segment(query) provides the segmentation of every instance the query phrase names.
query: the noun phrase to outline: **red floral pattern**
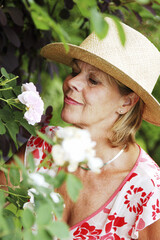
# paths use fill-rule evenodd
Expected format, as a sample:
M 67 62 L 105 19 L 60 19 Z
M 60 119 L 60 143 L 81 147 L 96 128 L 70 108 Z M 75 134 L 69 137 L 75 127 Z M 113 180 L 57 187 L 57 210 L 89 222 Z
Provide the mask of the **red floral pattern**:
M 154 161 L 141 149 L 138 161 L 133 169 L 123 182 L 118 189 L 105 205 L 94 213 L 89 217 L 78 225 L 71 227 L 71 236 L 70 240 L 86 240 L 84 239 L 93 240 L 125 240 L 138 239 L 138 232 L 154 222 L 155 221 L 160 218 L 160 169 Z M 38 137 L 32 137 L 29 140 L 27 145 L 26 152 L 32 152 L 35 160 L 36 166 L 43 162 L 46 156 L 46 152 L 51 152 L 51 146 L 43 140 Z M 57 128 L 58 127 L 45 127 L 41 128 L 41 132 L 46 134 L 48 137 L 53 136 Z M 51 161 L 47 161 L 43 167 L 37 169 L 39 172 L 42 168 L 44 171 L 48 171 L 51 165 Z
M 73 240 L 86 240 L 84 239 L 93 240 L 100 239 L 100 235 L 102 231 L 102 229 L 96 229 L 96 227 L 94 226 L 89 225 L 86 221 L 85 223 L 84 223 L 76 229 L 76 230 L 73 234 L 73 238 L 74 236 Z
M 125 239 L 123 236 L 122 238 L 120 237 L 115 233 L 114 234 L 112 233 L 107 233 L 107 234 L 101 237 L 100 240 L 125 240 Z
M 43 169 L 47 170 L 48 168 L 49 170 L 52 165 L 52 161 L 50 160 L 46 161 L 44 165 L 42 164 L 44 161 L 47 155 L 47 153 L 51 153 L 52 149 L 52 146 L 46 142 L 38 136 L 32 136 L 29 140 L 27 144 L 27 148 L 32 150 L 30 152 L 32 153 L 35 160 L 37 160 L 36 163 L 37 168 L 36 170 L 38 171 L 43 168 Z M 56 127 L 52 127 L 54 126 L 48 127 L 49 126 L 45 126 L 38 130 L 44 134 L 47 134 L 48 136 L 49 137 L 53 135 L 54 135 L 54 131 L 58 128 Z M 40 166 L 41 164 L 41 168 Z
M 125 203 L 130 212 L 132 212 L 132 211 L 136 213 L 140 211 L 141 206 L 141 202 L 142 204 L 146 195 L 146 193 L 144 192 L 142 187 L 136 187 L 133 185 L 131 185 L 129 190 L 128 190 L 126 195 L 123 197 L 127 200 L 124 201 L 124 205 Z M 134 199 L 133 197 L 134 195 Z
M 127 222 L 125 222 L 125 217 L 121 217 L 117 216 L 117 213 L 112 214 L 114 215 L 109 215 L 108 218 L 109 222 L 105 225 L 105 232 L 107 233 L 100 238 L 102 240 L 125 240 L 125 238 L 121 238 L 116 234 L 117 228 L 123 227 L 123 226 L 127 224 Z M 113 232 L 114 229 L 114 234 Z
M 152 210 L 153 208 L 152 215 L 153 220 L 156 220 L 157 218 L 157 216 L 160 212 L 160 206 L 158 198 L 156 201 L 156 204 L 152 205 Z

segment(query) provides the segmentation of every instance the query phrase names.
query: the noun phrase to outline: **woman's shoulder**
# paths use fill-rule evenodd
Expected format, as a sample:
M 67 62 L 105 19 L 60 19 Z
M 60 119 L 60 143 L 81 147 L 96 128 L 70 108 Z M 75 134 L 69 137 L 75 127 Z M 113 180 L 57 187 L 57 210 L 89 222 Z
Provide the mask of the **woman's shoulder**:
M 159 182 L 158 184 L 160 188 L 160 168 L 156 162 L 150 157 L 148 153 L 141 148 L 140 149 L 140 154 L 138 160 L 136 172 L 142 177 L 143 177 L 146 182 L 147 179 L 152 181 L 153 183 L 158 181 Z
M 123 209 L 125 215 L 129 214 L 129 217 L 133 216 L 134 220 L 132 227 L 129 232 L 132 238 L 137 239 L 138 237 L 138 232 L 153 223 L 160 218 L 160 168 L 150 156 L 140 147 L 140 153 L 136 163 L 134 167 L 130 173 L 126 182 L 126 183 L 119 194 L 121 198 L 120 197 L 121 203 L 123 199 L 124 206 Z

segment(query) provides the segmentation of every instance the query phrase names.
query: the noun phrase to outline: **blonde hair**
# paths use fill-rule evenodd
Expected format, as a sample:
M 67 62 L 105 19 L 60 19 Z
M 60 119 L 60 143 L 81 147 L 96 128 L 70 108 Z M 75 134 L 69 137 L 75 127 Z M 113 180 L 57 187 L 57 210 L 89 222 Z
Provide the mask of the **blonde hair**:
M 141 124 L 142 120 L 142 116 L 144 108 L 144 103 L 141 98 L 140 98 L 136 104 L 125 114 L 119 116 L 118 120 L 114 123 L 111 129 L 112 133 L 112 135 L 109 140 L 110 144 L 114 147 L 122 146 L 127 145 L 130 143 L 134 143 L 135 141 L 135 136 L 136 132 L 139 128 Z M 109 82 L 112 84 L 116 83 L 121 94 L 123 95 L 127 95 L 132 92 L 134 92 L 132 90 L 111 76 L 109 76 Z

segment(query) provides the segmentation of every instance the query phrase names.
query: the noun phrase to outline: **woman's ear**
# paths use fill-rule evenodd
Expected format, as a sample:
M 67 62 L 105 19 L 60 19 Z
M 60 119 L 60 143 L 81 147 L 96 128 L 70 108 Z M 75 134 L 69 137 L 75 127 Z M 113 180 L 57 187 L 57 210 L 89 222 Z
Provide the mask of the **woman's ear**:
M 133 92 L 129 94 L 122 97 L 122 101 L 121 106 L 119 109 L 118 113 L 120 114 L 124 114 L 126 113 L 138 102 L 139 98 L 139 96 L 135 93 Z

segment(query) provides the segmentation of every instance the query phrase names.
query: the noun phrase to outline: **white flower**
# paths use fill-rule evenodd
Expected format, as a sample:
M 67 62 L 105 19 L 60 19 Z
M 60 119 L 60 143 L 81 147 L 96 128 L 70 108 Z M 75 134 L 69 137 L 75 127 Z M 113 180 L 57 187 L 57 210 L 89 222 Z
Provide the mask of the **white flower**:
M 46 182 L 44 176 L 38 173 L 30 173 L 29 176 L 29 182 L 33 185 L 35 185 L 47 188 L 50 186 L 49 183 Z
M 21 90 L 22 92 L 27 91 L 31 91 L 36 93 L 39 94 L 36 89 L 35 85 L 31 82 L 29 83 L 22 84 Z
M 57 130 L 56 134 L 58 138 L 63 139 L 68 139 L 75 138 L 80 140 L 83 141 L 83 144 L 86 145 L 87 149 L 89 147 L 93 147 L 97 144 L 96 143 L 92 141 L 89 133 L 87 130 L 74 127 L 64 127 L 66 128 L 61 128 Z
M 64 139 L 62 143 L 62 147 L 65 153 L 66 160 L 70 162 L 80 162 L 84 161 L 86 155 L 85 154 L 85 150 L 86 146 L 84 144 L 81 140 L 82 139 L 74 138 L 70 138 L 68 139 Z
M 100 158 L 96 157 L 91 158 L 93 157 L 89 158 L 88 160 L 88 164 L 87 162 L 89 168 L 92 169 L 90 170 L 96 173 L 100 173 L 100 170 L 103 166 L 103 162 Z
M 69 162 L 69 164 L 67 168 L 69 172 L 73 172 L 77 170 L 79 164 L 76 162 Z
M 34 205 L 30 202 L 26 202 L 25 204 L 24 202 L 23 209 L 29 208 L 27 209 L 30 209 L 32 211 L 34 211 Z
M 38 194 L 37 193 L 36 189 L 32 188 L 28 190 L 28 196 L 30 196 L 30 198 L 28 202 L 24 203 L 23 208 L 25 208 L 23 209 L 28 208 L 33 211 L 34 209 L 35 204 L 34 203 L 34 194 Z
M 66 128 L 61 128 L 57 130 L 55 138 L 61 144 L 57 144 L 53 146 L 52 151 L 52 155 L 56 165 L 63 166 L 66 162 L 68 165 L 68 170 L 69 172 L 73 172 L 77 169 L 79 164 L 82 162 L 86 162 L 89 160 L 90 169 L 95 172 L 100 172 L 100 167 L 102 167 L 102 162 L 100 159 L 96 158 L 95 157 L 96 154 L 94 149 L 93 148 L 96 144 L 96 143 L 92 141 L 90 135 L 88 131 L 84 129 L 80 129 L 75 127 L 64 127 Z M 93 165 L 93 159 L 95 159 L 95 163 Z
M 50 195 L 53 201 L 53 202 L 58 203 L 60 200 L 60 194 L 55 192 L 51 192 Z
M 57 144 L 58 145 L 54 145 L 52 148 L 52 154 L 54 161 L 57 166 L 63 166 L 65 162 L 65 153 L 61 145 Z
M 34 203 L 34 195 L 32 194 L 37 194 L 37 192 L 35 188 L 32 188 L 28 190 L 28 194 L 30 197 L 30 202 L 33 203 Z
M 96 143 L 91 140 L 90 135 L 88 131 L 84 129 L 81 129 L 73 127 L 68 127 L 64 128 L 61 128 L 57 130 L 56 135 L 58 138 L 62 139 L 62 141 L 61 145 L 65 153 L 65 161 L 74 162 L 80 162 L 84 161 L 87 156 L 93 156 L 95 152 L 93 149 Z
M 33 91 L 24 91 L 22 94 L 18 95 L 18 98 L 21 103 L 25 105 L 27 110 L 24 115 L 24 117 L 28 122 L 29 124 L 34 125 L 36 123 L 40 122 L 42 114 L 43 114 L 44 108 L 44 104 L 41 98 L 38 93 L 37 93 Z

